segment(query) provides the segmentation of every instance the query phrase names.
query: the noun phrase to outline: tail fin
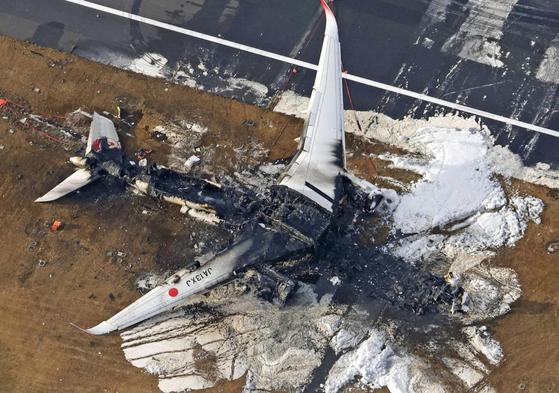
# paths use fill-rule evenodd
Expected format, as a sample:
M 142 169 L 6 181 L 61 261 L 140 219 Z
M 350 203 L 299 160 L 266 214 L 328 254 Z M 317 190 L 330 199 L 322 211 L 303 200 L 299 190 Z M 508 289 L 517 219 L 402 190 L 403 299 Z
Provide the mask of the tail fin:
M 56 186 L 46 194 L 39 198 L 34 201 L 37 202 L 48 202 L 56 200 L 74 191 L 79 189 L 88 184 L 96 180 L 99 176 L 93 175 L 91 171 L 84 169 L 79 169 Z
M 87 143 L 85 155 L 87 155 L 93 151 L 99 153 L 101 149 L 101 140 L 106 139 L 109 149 L 114 150 L 120 150 L 121 148 L 118 135 L 113 122 L 109 119 L 94 112 Z

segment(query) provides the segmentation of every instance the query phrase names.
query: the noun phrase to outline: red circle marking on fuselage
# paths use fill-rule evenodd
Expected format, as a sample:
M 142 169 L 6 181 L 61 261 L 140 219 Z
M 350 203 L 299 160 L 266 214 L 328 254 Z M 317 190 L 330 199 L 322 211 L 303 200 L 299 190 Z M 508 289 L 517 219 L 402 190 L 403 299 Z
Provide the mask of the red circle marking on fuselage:
M 179 293 L 178 289 L 176 288 L 170 288 L 168 292 L 169 296 L 172 297 L 176 297 Z

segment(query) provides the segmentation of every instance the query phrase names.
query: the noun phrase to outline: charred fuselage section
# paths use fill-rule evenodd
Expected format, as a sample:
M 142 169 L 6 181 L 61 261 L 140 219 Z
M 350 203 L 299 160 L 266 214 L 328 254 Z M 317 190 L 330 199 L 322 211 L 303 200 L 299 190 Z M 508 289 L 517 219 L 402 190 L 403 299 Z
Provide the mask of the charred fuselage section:
M 233 235 L 230 244 L 224 249 L 211 250 L 212 257 L 190 262 L 185 270 L 175 275 L 170 285 L 186 285 L 185 290 L 207 290 L 232 279 L 244 277 L 257 294 L 269 300 L 284 303 L 299 281 L 315 284 L 324 291 L 336 294 L 334 299 L 344 303 L 368 303 L 375 300 L 396 308 L 420 314 L 451 309 L 460 295 L 459 289 L 451 287 L 445 280 L 388 254 L 373 238 L 383 225 L 373 214 L 382 201 L 364 192 L 345 176 L 339 175 L 336 188 L 340 197 L 333 206 L 333 213 L 300 193 L 284 185 L 276 185 L 264 191 L 257 191 L 229 178 L 219 179 L 207 179 L 173 171 L 156 165 L 144 166 L 133 165 L 121 157 L 97 157 L 96 150 L 86 161 L 91 171 L 120 179 L 143 193 L 155 198 L 178 205 L 194 218 L 224 226 Z M 336 277 L 341 286 L 325 284 L 326 278 Z M 103 154 L 114 154 L 121 150 L 97 149 Z
M 396 308 L 420 314 L 450 310 L 459 292 L 442 278 L 423 270 L 389 254 L 372 238 L 382 229 L 382 221 L 370 210 L 371 200 L 345 179 L 339 179 L 345 195 L 332 213 L 295 191 L 285 186 L 272 186 L 265 196 L 254 192 L 241 185 L 226 182 L 222 185 L 166 170 L 150 170 L 150 194 L 162 199 L 181 201 L 186 204 L 214 210 L 222 221 L 226 223 L 234 234 L 232 241 L 226 252 L 228 260 L 236 260 L 231 279 L 236 278 L 250 270 L 247 279 L 257 293 L 270 300 L 284 302 L 288 297 L 285 290 L 278 291 L 278 287 L 294 288 L 293 282 L 302 281 L 325 287 L 327 292 L 336 292 L 335 299 L 344 303 L 364 303 L 377 300 Z M 340 278 L 341 286 L 323 285 L 326 277 Z M 250 238 L 250 247 L 246 248 L 246 242 Z M 244 247 L 240 253 L 240 243 Z

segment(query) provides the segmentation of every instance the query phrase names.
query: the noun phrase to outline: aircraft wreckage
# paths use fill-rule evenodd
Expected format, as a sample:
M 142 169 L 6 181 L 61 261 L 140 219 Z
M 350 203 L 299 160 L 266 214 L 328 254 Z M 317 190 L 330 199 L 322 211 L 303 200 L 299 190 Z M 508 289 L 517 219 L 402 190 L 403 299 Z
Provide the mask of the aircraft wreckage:
M 355 243 L 343 241 L 339 229 L 347 214 L 347 206 L 351 204 L 351 218 L 355 214 L 371 214 L 384 204 L 391 204 L 390 198 L 369 182 L 355 177 L 346 170 L 344 133 L 341 53 L 336 20 L 325 1 L 321 0 L 326 16 L 326 29 L 316 78 L 298 151 L 276 185 L 272 186 L 267 195 L 257 195 L 239 187 L 231 187 L 203 179 L 174 172 L 157 166 L 145 167 L 130 164 L 124 157 L 115 127 L 111 120 L 95 113 L 92 120 L 85 157 L 74 157 L 69 160 L 80 168 L 36 202 L 53 201 L 105 176 L 118 177 L 140 192 L 163 200 L 185 206 L 191 216 L 215 223 L 234 222 L 239 228 L 230 246 L 224 250 L 196 261 L 175 274 L 114 316 L 85 331 L 91 334 L 99 335 L 126 328 L 181 305 L 187 297 L 201 293 L 233 279 L 249 267 L 255 267 L 279 284 L 280 299 L 284 300 L 294 288 L 295 282 L 269 268 L 275 263 L 307 255 L 325 254 L 329 248 L 344 247 L 355 247 Z M 424 277 L 413 272 L 408 275 L 425 287 L 420 301 L 416 291 L 413 296 L 415 303 L 452 305 L 456 297 L 456 288 L 452 289 L 440 278 L 424 273 Z M 399 290 L 394 293 L 389 291 L 384 295 L 388 298 L 400 296 L 403 292 Z M 351 255 L 363 258 L 371 256 L 364 252 Z M 384 274 L 390 276 L 390 267 Z

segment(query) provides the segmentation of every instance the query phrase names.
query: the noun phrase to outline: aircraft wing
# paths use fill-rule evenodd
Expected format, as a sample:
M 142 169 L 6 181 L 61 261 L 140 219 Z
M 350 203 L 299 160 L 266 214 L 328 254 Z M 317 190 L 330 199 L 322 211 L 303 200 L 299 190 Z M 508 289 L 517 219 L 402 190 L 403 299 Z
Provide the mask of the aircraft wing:
M 282 177 L 279 184 L 286 186 L 304 195 L 326 209 L 332 212 L 332 207 L 338 196 L 337 187 L 336 188 L 338 175 L 345 172 L 345 148 L 343 114 L 343 99 L 341 53 L 337 25 L 334 15 L 325 2 L 321 0 L 322 5 L 326 14 L 326 30 L 315 82 L 310 100 L 307 119 L 298 152 Z
M 98 176 L 92 174 L 90 170 L 84 169 L 79 169 L 56 186 L 46 194 L 39 198 L 34 201 L 36 202 L 48 202 L 56 200 L 96 180 Z
M 100 153 L 104 150 L 120 150 L 121 148 L 118 135 L 113 122 L 109 119 L 94 112 L 86 148 L 86 155 L 92 152 L 96 153 Z
M 159 314 L 185 304 L 185 300 L 196 294 L 202 293 L 219 284 L 226 282 L 235 277 L 236 271 L 240 271 L 245 267 L 268 261 L 284 259 L 308 249 L 308 245 L 286 233 L 278 232 L 273 229 L 253 223 L 242 230 L 237 239 L 230 247 L 218 254 L 194 271 L 182 270 L 107 320 L 85 331 L 90 334 L 99 335 L 126 328 Z

